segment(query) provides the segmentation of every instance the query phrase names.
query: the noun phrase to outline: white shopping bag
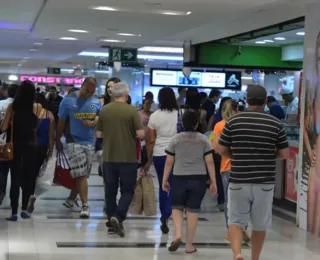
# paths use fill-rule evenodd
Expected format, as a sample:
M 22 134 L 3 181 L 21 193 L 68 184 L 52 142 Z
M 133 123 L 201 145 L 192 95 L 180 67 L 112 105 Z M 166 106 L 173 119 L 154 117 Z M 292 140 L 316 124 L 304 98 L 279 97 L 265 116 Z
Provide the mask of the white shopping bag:
M 37 197 L 43 194 L 48 191 L 48 190 L 51 186 L 53 182 L 55 169 L 56 165 L 56 157 L 52 157 L 48 159 L 50 160 L 45 160 L 39 172 L 38 179 L 37 177 L 35 191 L 35 196 Z

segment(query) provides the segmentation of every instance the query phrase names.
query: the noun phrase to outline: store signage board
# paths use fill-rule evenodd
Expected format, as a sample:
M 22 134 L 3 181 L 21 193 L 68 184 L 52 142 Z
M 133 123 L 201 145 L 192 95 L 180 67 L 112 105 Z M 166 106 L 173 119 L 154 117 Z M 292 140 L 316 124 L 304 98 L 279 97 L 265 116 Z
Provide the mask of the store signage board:
M 47 74 L 49 74 L 60 75 L 61 73 L 61 69 L 59 68 L 52 67 L 48 67 L 47 70 Z
M 110 48 L 109 51 L 109 61 L 116 62 L 136 62 L 137 60 L 137 49 L 127 48 Z
M 181 70 L 151 69 L 151 86 L 165 86 L 178 87 L 215 88 L 241 91 L 241 72 L 235 72 L 231 71 L 223 72 L 207 72 L 193 71 L 188 78 L 184 76 Z
M 61 84 L 61 83 L 71 85 L 79 85 L 83 83 L 84 79 L 82 78 L 68 78 L 56 77 L 38 76 L 34 76 L 22 75 L 24 76 L 20 76 L 20 81 L 29 80 L 35 83 L 48 83 L 48 84 L 52 83 Z

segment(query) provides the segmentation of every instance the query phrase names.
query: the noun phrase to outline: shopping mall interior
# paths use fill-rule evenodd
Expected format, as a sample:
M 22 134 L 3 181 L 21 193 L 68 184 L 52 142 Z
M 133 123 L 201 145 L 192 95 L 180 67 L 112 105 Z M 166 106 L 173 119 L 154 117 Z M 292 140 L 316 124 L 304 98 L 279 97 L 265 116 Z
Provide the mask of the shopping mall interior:
M 287 161 L 277 161 L 275 189 L 273 207 L 273 226 L 268 232 L 261 260 L 278 259 L 289 260 L 320 259 L 320 235 L 308 231 L 310 177 L 306 161 L 305 143 L 306 118 L 310 107 L 314 110 L 315 128 L 317 133 L 320 120 L 316 115 L 319 102 L 318 79 L 319 24 L 320 0 L 314 0 L 134 0 L 110 1 L 96 0 L 0 0 L 0 93 L 4 95 L 6 86 L 30 79 L 42 93 L 54 85 L 63 97 L 71 87 L 79 88 L 86 77 L 91 76 L 97 79 L 96 96 L 103 97 L 109 77 L 117 77 L 129 85 L 132 105 L 140 110 L 146 92 L 153 92 L 156 103 L 159 90 L 163 87 L 172 87 L 178 99 L 178 88 L 197 88 L 201 92 L 210 93 L 212 89 L 220 89 L 223 98 L 228 96 L 237 101 L 246 99 L 247 85 L 262 85 L 283 107 L 287 105 L 282 97 L 283 89 L 290 89 L 299 107 L 296 114 L 285 119 L 283 123 L 289 142 L 290 155 Z M 188 256 L 183 250 L 171 255 L 167 249 L 173 239 L 173 225 L 169 222 L 170 232 L 166 235 L 161 234 L 159 212 L 154 216 L 129 215 L 125 223 L 126 238 L 108 235 L 104 210 L 104 183 L 98 172 L 98 161 L 95 157 L 89 183 L 88 199 L 91 210 L 90 219 L 82 219 L 63 205 L 69 193 L 69 189 L 53 184 L 48 191 L 37 199 L 35 209 L 31 219 L 11 223 L 4 220 L 10 213 L 9 179 L 6 195 L 0 207 L 0 260 L 63 260 L 106 259 L 110 258 L 127 259 L 134 257 L 141 259 L 232 259 L 231 244 L 223 239 L 226 232 L 224 214 L 217 207 L 217 199 L 207 192 L 202 206 L 196 238 L 197 253 Z M 250 259 L 250 243 L 245 243 L 243 249 L 244 259 Z M 155 194 L 158 194 L 159 186 L 154 168 L 150 170 L 154 178 Z M 314 219 L 320 219 L 320 206 L 318 197 L 319 214 L 314 213 Z

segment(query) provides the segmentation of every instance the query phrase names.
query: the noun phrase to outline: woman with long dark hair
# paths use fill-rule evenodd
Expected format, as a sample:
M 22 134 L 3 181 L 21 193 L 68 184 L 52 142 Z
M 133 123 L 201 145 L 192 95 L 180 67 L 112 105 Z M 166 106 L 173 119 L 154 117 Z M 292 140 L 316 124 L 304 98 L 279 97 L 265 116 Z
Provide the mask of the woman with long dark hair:
M 185 109 L 191 109 L 197 111 L 197 112 L 199 116 L 199 122 L 198 126 L 197 131 L 201 133 L 205 133 L 207 128 L 206 123 L 206 118 L 207 112 L 203 109 L 201 108 L 201 104 L 202 96 L 198 91 L 196 88 L 188 88 L 187 92 L 186 93 L 186 100 Z
M 25 219 L 30 218 L 30 214 L 27 212 L 27 208 L 30 196 L 32 194 L 33 184 L 37 176 L 36 163 L 36 130 L 38 121 L 38 117 L 42 107 L 40 104 L 35 103 L 35 85 L 30 81 L 23 81 L 20 86 L 16 94 L 14 102 L 8 108 L 1 126 L 2 131 L 6 132 L 10 126 L 13 127 L 13 142 L 14 156 L 12 164 L 11 179 L 11 186 L 10 195 L 12 212 L 11 216 L 6 219 L 9 221 L 18 221 L 18 207 L 20 191 L 20 186 L 22 189 L 22 208 L 21 217 Z
M 171 216 L 172 211 L 171 206 L 171 195 L 161 189 L 166 158 L 166 149 L 172 138 L 177 134 L 178 114 L 178 104 L 174 93 L 171 88 L 165 87 L 160 90 L 158 97 L 160 109 L 151 114 L 148 125 L 148 142 L 147 146 L 148 156 L 148 162 L 145 167 L 145 172 L 147 173 L 153 161 L 153 163 L 158 177 L 159 185 L 159 203 L 161 214 L 161 230 L 163 234 L 169 233 L 168 220 Z M 171 183 L 171 174 L 168 181 Z

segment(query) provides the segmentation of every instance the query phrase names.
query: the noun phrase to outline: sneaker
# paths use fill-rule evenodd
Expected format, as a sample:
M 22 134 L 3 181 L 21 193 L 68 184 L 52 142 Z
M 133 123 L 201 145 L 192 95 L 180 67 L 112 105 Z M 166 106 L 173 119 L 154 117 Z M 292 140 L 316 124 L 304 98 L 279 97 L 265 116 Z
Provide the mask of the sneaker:
M 108 234 L 111 234 L 109 235 L 114 234 L 116 233 L 116 232 L 110 221 L 109 220 L 106 222 L 106 226 L 108 229 Z
M 250 236 L 246 230 L 244 230 L 243 233 L 243 240 L 245 243 L 249 243 L 251 240 Z
M 90 214 L 90 210 L 88 205 L 86 204 L 84 204 L 81 209 L 80 216 L 80 218 L 89 218 Z
M 125 236 L 124 227 L 123 229 L 123 224 L 119 222 L 119 221 L 116 217 L 112 217 L 111 219 L 111 223 L 114 229 L 116 234 L 117 234 L 121 237 L 124 237 Z
M 67 199 L 63 204 L 64 206 L 68 208 L 73 212 L 81 212 L 81 208 L 77 200 L 75 200 Z
M 163 234 L 168 234 L 169 232 L 168 221 L 165 217 L 161 217 L 160 222 L 161 220 L 161 223 L 160 228 Z
M 22 219 L 30 219 L 30 217 L 31 217 L 29 213 L 25 211 L 22 211 L 20 215 Z
M 220 212 L 224 212 L 224 204 L 218 204 L 217 207 L 218 208 Z
M 36 196 L 35 195 L 31 195 L 29 199 L 28 207 L 27 208 L 27 212 L 31 214 L 32 214 L 34 210 L 34 205 L 36 200 Z
M 4 199 L 6 194 L 5 192 L 1 192 L 0 195 L 0 205 L 2 205 Z

